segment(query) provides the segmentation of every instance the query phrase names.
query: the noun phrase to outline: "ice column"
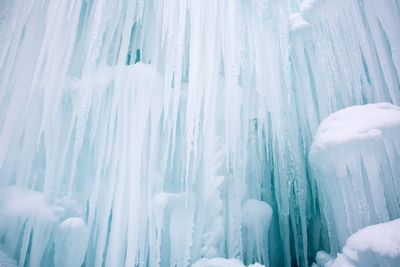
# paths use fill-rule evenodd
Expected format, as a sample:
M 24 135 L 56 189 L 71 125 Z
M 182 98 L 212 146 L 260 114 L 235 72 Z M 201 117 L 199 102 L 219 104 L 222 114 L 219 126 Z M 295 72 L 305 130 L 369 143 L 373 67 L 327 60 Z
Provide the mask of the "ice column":
M 383 222 L 400 217 L 400 169 L 398 163 L 400 159 L 400 108 L 387 103 L 381 103 L 361 106 L 355 106 L 341 110 L 333 114 L 323 121 L 317 131 L 312 144 L 309 158 L 313 176 L 317 183 L 319 194 L 321 211 L 326 219 L 331 248 L 333 252 L 342 247 L 349 236 L 356 231 L 369 225 Z

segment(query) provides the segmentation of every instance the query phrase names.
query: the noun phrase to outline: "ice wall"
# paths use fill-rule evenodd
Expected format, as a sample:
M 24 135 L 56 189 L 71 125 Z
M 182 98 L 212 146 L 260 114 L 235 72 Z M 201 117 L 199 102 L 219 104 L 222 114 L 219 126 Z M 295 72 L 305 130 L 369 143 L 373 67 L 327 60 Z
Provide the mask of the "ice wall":
M 399 77 L 400 71 L 400 13 L 398 0 L 314 0 L 250 0 L 203 1 L 185 0 L 130 1 L 124 0 L 3 0 L 0 6 L 0 187 L 15 185 L 41 194 L 47 202 L 64 210 L 54 218 L 53 226 L 40 234 L 28 224 L 2 231 L 1 236 L 19 236 L 18 240 L 0 238 L 1 242 L 21 266 L 50 266 L 59 260 L 58 253 L 75 254 L 74 246 L 56 245 L 69 243 L 68 237 L 88 232 L 87 246 L 82 247 L 85 266 L 186 266 L 202 258 L 238 258 L 248 265 L 256 261 L 273 266 L 307 265 L 319 249 L 329 249 L 328 234 L 320 211 L 317 191 L 309 175 L 307 159 L 312 137 L 320 121 L 336 110 L 352 105 L 379 102 L 400 103 Z M 261 213 L 255 226 L 243 220 L 249 201 Z M 248 227 L 254 233 L 263 233 L 264 238 L 243 236 Z M 30 242 L 37 237 L 41 243 L 41 250 L 35 251 Z

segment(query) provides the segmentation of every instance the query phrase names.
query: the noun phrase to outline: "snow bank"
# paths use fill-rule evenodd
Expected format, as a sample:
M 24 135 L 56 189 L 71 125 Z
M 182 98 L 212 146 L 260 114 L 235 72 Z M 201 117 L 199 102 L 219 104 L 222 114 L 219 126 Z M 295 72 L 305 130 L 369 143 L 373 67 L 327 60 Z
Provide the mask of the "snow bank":
M 339 253 L 336 259 L 325 262 L 325 264 L 317 260 L 318 266 L 333 267 L 345 267 L 360 266 L 367 267 L 378 266 L 383 267 L 400 266 L 400 218 L 386 223 L 369 226 L 358 231 L 349 237 L 347 240 L 342 253 Z
M 339 111 L 331 115 L 321 123 L 315 135 L 309 156 L 312 174 L 316 181 L 318 187 L 322 211 L 326 218 L 330 241 L 331 249 L 335 250 L 343 246 L 347 238 L 353 233 L 366 226 L 383 222 L 400 217 L 400 207 L 397 201 L 400 188 L 400 171 L 398 164 L 400 157 L 400 108 L 387 103 L 380 103 L 361 106 L 354 106 Z

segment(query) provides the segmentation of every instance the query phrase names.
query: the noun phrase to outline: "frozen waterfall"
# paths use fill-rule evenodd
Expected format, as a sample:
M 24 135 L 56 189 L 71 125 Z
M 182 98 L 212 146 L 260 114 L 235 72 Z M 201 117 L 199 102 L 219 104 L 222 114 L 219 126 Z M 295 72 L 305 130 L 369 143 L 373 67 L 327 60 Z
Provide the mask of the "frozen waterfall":
M 0 0 L 0 266 L 45 267 L 195 266 L 199 267 L 252 266 L 290 267 L 295 266 L 363 266 L 369 258 L 357 259 L 353 257 L 360 249 L 357 237 L 380 233 L 389 249 L 370 263 L 400 264 L 400 240 L 386 242 L 399 225 L 400 205 L 400 0 Z

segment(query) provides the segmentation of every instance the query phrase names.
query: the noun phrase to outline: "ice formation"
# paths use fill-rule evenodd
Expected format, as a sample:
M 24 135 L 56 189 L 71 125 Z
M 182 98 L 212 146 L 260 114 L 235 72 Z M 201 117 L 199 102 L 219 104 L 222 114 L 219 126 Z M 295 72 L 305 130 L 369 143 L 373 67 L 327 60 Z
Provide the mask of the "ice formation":
M 321 163 L 318 159 L 341 149 L 340 145 L 308 159 L 313 135 L 322 121 L 334 112 L 352 106 L 383 102 L 400 105 L 400 4 L 398 0 L 155 0 L 2 0 L 0 8 L 0 260 L 21 266 L 178 266 L 223 264 L 281 266 L 308 266 L 321 249 L 335 254 L 343 245 L 347 237 L 361 227 L 399 217 L 399 196 L 397 192 L 400 172 L 392 162 L 398 162 L 398 127 L 390 127 L 372 141 L 346 152 L 346 159 L 330 158 Z M 378 190 L 365 194 L 356 190 L 356 194 L 363 197 L 347 205 L 362 205 L 359 213 L 335 210 L 345 198 L 332 202 L 337 194 L 320 195 L 334 188 L 343 188 L 338 184 L 324 184 L 329 179 L 349 173 L 353 172 L 356 185 L 368 178 Z M 398 108 L 380 103 L 372 113 L 382 112 L 377 122 L 386 120 L 386 111 L 396 113 Z M 340 173 L 324 171 L 340 163 Z M 364 161 L 349 157 L 361 153 Z M 388 181 L 398 183 L 389 188 Z
M 0 248 L 0 266 L 5 267 L 17 267 L 17 263 L 16 263 L 15 259 L 12 258 L 8 255 Z
M 351 234 L 360 229 L 369 225 L 383 222 L 400 217 L 400 201 L 398 193 L 400 189 L 400 170 L 398 164 L 400 157 L 400 107 L 385 103 L 354 106 L 336 112 L 323 121 L 317 131 L 310 151 L 310 163 L 313 175 L 317 183 L 321 209 L 326 219 L 331 249 L 340 248 Z

